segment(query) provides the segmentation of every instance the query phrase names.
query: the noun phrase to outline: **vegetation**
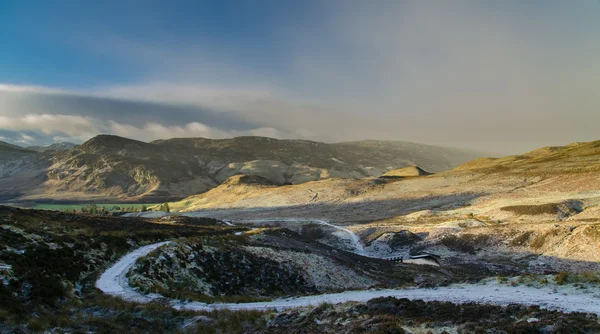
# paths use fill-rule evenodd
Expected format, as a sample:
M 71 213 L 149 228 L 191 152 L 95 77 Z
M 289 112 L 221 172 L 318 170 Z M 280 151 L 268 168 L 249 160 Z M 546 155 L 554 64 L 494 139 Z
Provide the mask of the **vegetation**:
M 463 234 L 461 235 L 449 235 L 445 236 L 441 239 L 440 243 L 445 246 L 452 250 L 465 253 L 475 254 L 475 251 L 485 246 L 486 243 L 490 240 L 490 236 L 485 234 L 474 235 L 472 234 Z
M 142 245 L 177 238 L 207 235 L 230 234 L 235 228 L 218 225 L 211 219 L 194 218 L 197 224 L 162 224 L 151 221 L 134 218 L 94 217 L 45 211 L 22 210 L 16 208 L 0 207 L 0 261 L 3 265 L 0 275 L 7 284 L 0 284 L 0 322 L 13 327 L 23 326 L 42 331 L 48 327 L 67 327 L 83 321 L 97 332 L 115 320 L 99 320 L 98 324 L 89 321 L 100 316 L 110 316 L 92 310 L 93 316 L 85 315 L 85 309 L 77 307 L 76 311 L 71 310 L 77 305 L 88 305 L 97 299 L 99 293 L 93 285 L 101 271 L 127 252 Z M 134 328 L 153 328 L 153 321 L 130 320 Z M 124 324 L 112 324 L 110 328 L 118 328 Z M 122 317 L 136 317 L 133 312 Z M 88 320 L 78 319 L 79 314 Z
M 540 235 L 536 237 L 531 241 L 530 246 L 531 248 L 536 249 L 542 248 L 546 243 L 548 239 L 557 236 L 561 233 L 560 230 L 556 229 L 551 229 Z
M 542 310 L 538 307 L 530 307 L 518 305 L 511 305 L 504 307 L 470 303 L 459 305 L 443 302 L 429 302 L 392 298 L 377 298 L 366 303 L 339 305 L 322 305 L 312 310 L 291 310 L 278 315 L 270 322 L 264 332 L 269 333 L 299 332 L 306 333 L 339 333 L 341 329 L 348 333 L 396 333 L 427 332 L 444 333 L 448 327 L 456 327 L 457 333 L 597 333 L 600 329 L 597 316 L 578 313 L 566 314 L 555 311 Z M 343 322 L 343 327 L 337 325 Z
M 231 302 L 264 300 L 268 297 L 309 294 L 317 292 L 316 288 L 305 281 L 298 268 L 288 265 L 283 265 L 267 258 L 259 257 L 243 249 L 243 240 L 228 237 L 212 237 L 196 238 L 180 242 L 176 245 L 159 249 L 139 260 L 129 276 L 130 283 L 144 293 L 158 293 L 172 298 L 196 300 L 206 302 L 226 301 Z
M 502 207 L 501 210 L 511 212 L 518 215 L 533 215 L 552 214 L 556 214 L 558 211 L 558 203 L 547 203 L 549 204 L 533 205 L 522 205 L 510 206 Z
M 521 233 L 514 238 L 510 241 L 510 246 L 516 247 L 521 246 L 527 246 L 529 243 L 531 239 L 534 234 L 532 231 L 528 231 Z
M 600 284 L 600 273 L 592 272 L 574 273 L 564 272 L 560 272 L 555 275 L 555 282 L 560 285 L 571 283 L 585 283 Z
M 116 203 L 100 204 L 60 204 L 38 203 L 19 203 L 17 204 L 9 204 L 12 206 L 35 210 L 59 211 L 70 214 L 83 213 L 89 214 L 110 215 L 120 214 L 132 212 L 139 212 L 147 210 L 148 207 L 156 205 L 154 204 L 120 204 Z
M 300 234 L 305 237 L 307 239 L 311 241 L 314 241 L 323 238 L 325 235 L 325 233 L 319 224 L 308 224 L 302 225 Z
M 160 211 L 166 212 L 168 213 L 170 212 L 170 208 L 168 203 L 164 203 L 160 205 L 159 210 Z

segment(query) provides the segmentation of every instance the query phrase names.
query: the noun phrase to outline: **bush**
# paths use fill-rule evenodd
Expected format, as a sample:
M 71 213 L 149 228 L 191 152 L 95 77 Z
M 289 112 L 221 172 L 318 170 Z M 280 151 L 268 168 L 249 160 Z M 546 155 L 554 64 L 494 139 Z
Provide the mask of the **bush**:
M 318 224 L 306 224 L 301 227 L 301 235 L 305 237 L 307 239 L 311 241 L 314 241 L 324 237 L 325 233 Z
M 567 283 L 569 277 L 569 273 L 567 272 L 561 272 L 555 275 L 555 279 L 556 283 L 560 285 L 565 285 L 563 284 Z
M 549 204 L 535 205 L 521 205 L 502 207 L 501 210 L 511 212 L 518 215 L 535 215 L 552 214 L 556 214 L 558 211 L 558 204 L 554 203 L 547 203 Z
M 514 247 L 519 246 L 523 246 L 527 245 L 530 240 L 533 233 L 532 231 L 528 231 L 522 233 L 513 239 L 511 240 L 510 245 Z
M 530 247 L 536 249 L 538 249 L 544 246 L 548 237 L 557 236 L 559 232 L 557 229 L 552 229 L 537 237 L 530 243 Z
M 484 235 L 468 235 L 456 236 L 458 235 L 450 235 L 446 236 L 441 239 L 441 244 L 447 247 L 452 250 L 460 252 L 474 254 L 477 249 L 483 247 L 488 241 L 490 236 Z

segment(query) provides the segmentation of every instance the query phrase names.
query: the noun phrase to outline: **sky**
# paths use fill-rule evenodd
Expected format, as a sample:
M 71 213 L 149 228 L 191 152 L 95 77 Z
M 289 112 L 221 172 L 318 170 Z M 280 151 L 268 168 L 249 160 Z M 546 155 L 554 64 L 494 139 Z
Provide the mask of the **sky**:
M 399 140 L 463 148 L 496 154 L 515 154 L 545 146 L 600 139 L 595 127 L 600 121 L 600 0 L 561 1 L 495 1 L 305 0 L 135 1 L 1 0 L 0 5 L 0 140 L 20 145 L 41 145 L 65 141 L 79 143 L 104 132 L 145 141 L 178 137 L 224 138 L 251 135 L 336 142 L 368 139 Z

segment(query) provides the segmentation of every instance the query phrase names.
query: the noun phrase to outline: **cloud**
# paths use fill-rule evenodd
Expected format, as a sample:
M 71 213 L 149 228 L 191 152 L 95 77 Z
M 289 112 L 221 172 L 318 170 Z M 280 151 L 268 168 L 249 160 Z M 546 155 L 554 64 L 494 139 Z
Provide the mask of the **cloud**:
M 7 129 L 15 131 L 32 131 L 39 132 L 46 135 L 60 134 L 64 134 L 81 138 L 88 138 L 103 130 L 98 121 L 90 118 L 74 115 L 31 114 L 25 114 L 27 115 L 13 117 L 7 116 L 0 116 L 0 129 Z M 22 140 L 30 142 L 34 140 L 34 137 L 22 135 Z
M 193 83 L 157 81 L 152 82 L 137 84 L 110 86 L 102 88 L 95 89 L 91 94 L 102 97 L 143 101 L 173 104 L 198 106 L 220 110 L 238 109 L 242 105 L 273 98 L 274 93 L 270 88 L 264 87 L 252 87 L 254 86 L 242 87 L 219 86 Z
M 0 83 L 0 91 L 10 92 L 15 93 L 45 93 L 50 94 L 57 93 L 57 94 L 61 93 L 65 93 L 66 91 L 62 89 L 53 88 L 40 86 L 17 85 L 5 83 Z
M 121 136 L 139 139 L 139 140 L 150 141 L 158 139 L 176 138 L 200 137 L 217 139 L 222 138 L 229 138 L 239 136 L 259 136 L 276 137 L 280 138 L 285 135 L 279 131 L 273 128 L 258 128 L 245 131 L 224 131 L 211 128 L 202 123 L 196 122 L 189 123 L 181 126 L 166 126 L 155 123 L 148 123 L 141 126 L 126 124 L 120 124 L 113 122 L 109 122 L 110 133 Z
M 137 126 L 128 124 L 121 124 L 111 121 L 109 124 L 110 132 L 114 134 L 126 137 L 135 138 L 141 140 L 149 141 L 157 139 L 189 137 L 199 137 L 222 138 L 229 136 L 226 132 L 215 130 L 199 122 L 194 122 L 181 126 L 166 126 L 156 123 L 147 123 L 141 126 Z
M 150 42 L 125 36 L 92 36 L 82 32 L 84 49 L 104 59 L 135 67 L 141 73 L 129 81 L 76 89 L 30 85 L 0 84 L 0 131 L 4 137 L 18 140 L 20 135 L 8 131 L 33 131 L 49 140 L 66 139 L 80 141 L 99 133 L 112 133 L 143 140 L 176 137 L 201 137 L 220 138 L 239 135 L 253 135 L 333 141 L 372 139 L 401 140 L 463 147 L 502 153 L 517 153 L 543 146 L 598 139 L 595 129 L 588 125 L 600 122 L 600 97 L 596 91 L 600 84 L 600 48 L 596 42 L 600 37 L 600 28 L 590 10 L 595 4 L 575 4 L 567 6 L 524 6 L 517 2 L 502 3 L 401 1 L 377 2 L 344 1 L 328 4 L 334 7 L 325 19 L 306 24 L 278 23 L 276 49 L 264 50 L 260 57 L 248 57 L 234 46 L 224 46 L 191 37 L 167 36 Z
M 27 114 L 18 116 L 0 116 L 0 129 L 8 135 L 1 137 L 22 145 L 45 144 L 49 142 L 69 142 L 80 143 L 102 133 L 116 135 L 146 141 L 150 141 L 160 139 L 189 137 L 228 138 L 238 136 L 266 136 L 282 138 L 289 136 L 277 129 L 258 125 L 239 128 L 219 129 L 197 121 L 176 125 L 166 125 L 141 119 L 134 123 L 120 122 L 114 120 L 63 114 Z M 35 133 L 35 137 L 20 131 Z M 126 108 L 128 104 L 122 105 L 114 104 L 122 108 Z
M 17 140 L 16 141 L 17 143 L 25 145 L 30 145 L 35 142 L 35 138 L 27 134 L 23 133 L 19 133 L 19 136 Z

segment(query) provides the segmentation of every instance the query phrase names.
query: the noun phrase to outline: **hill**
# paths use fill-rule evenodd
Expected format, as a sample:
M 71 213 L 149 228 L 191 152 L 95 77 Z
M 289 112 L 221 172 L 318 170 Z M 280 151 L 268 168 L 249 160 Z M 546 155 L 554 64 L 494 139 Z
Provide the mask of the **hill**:
M 411 177 L 422 176 L 431 175 L 431 173 L 427 172 L 421 168 L 417 166 L 409 166 L 411 167 L 407 167 L 393 170 L 386 173 L 381 176 L 384 177 Z
M 377 176 L 396 168 L 417 165 L 436 172 L 447 170 L 478 156 L 473 153 L 456 149 L 402 142 L 369 141 L 333 144 L 302 140 L 280 140 L 263 137 L 240 137 L 228 139 L 182 138 L 155 141 L 148 143 L 110 135 L 101 135 L 68 150 L 48 151 L 36 155 L 35 168 L 20 164 L 22 168 L 15 173 L 0 179 L 0 185 L 14 190 L 1 192 L 0 196 L 21 200 L 62 200 L 69 201 L 85 199 L 94 201 L 115 200 L 158 202 L 182 198 L 212 189 L 236 174 L 259 176 L 277 185 L 296 184 L 331 178 L 359 178 Z M 27 187 L 21 186 L 24 181 Z
M 414 177 L 426 175 L 425 170 L 418 167 L 399 168 L 386 173 L 379 178 L 319 180 L 301 184 L 281 187 L 226 183 L 205 193 L 195 195 L 170 205 L 174 211 L 225 210 L 223 217 L 237 216 L 232 210 L 239 210 L 239 217 L 248 216 L 247 210 L 252 210 L 253 215 L 265 216 L 272 215 L 295 217 L 306 211 L 310 211 L 311 217 L 320 217 L 338 221 L 354 221 L 384 219 L 411 214 L 422 211 L 444 216 L 458 214 L 461 219 L 470 214 L 480 214 L 494 221 L 519 220 L 521 216 L 532 216 L 535 221 L 553 218 L 564 219 L 574 216 L 592 220 L 600 210 L 600 180 L 597 176 L 600 169 L 600 142 L 571 144 L 561 147 L 543 148 L 521 155 L 498 158 L 477 159 L 450 170 L 423 177 Z
M 456 168 L 457 171 L 471 171 L 488 172 L 501 171 L 522 174 L 530 174 L 549 173 L 554 174 L 571 173 L 595 172 L 600 171 L 600 141 L 594 141 L 584 143 L 578 142 L 563 146 L 544 147 L 521 155 L 515 155 L 502 158 L 489 158 L 477 159 L 466 163 Z
M 0 153 L 15 152 L 31 152 L 28 149 L 15 145 L 1 141 L 0 142 Z

